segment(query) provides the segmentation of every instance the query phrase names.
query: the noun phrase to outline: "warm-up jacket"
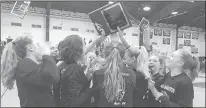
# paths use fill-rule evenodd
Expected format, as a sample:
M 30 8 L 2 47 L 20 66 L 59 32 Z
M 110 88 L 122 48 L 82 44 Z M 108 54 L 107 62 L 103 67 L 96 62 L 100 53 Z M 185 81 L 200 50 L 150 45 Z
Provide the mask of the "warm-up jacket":
M 19 61 L 19 62 L 16 69 L 16 75 L 15 73 L 17 87 L 18 91 L 18 95 L 20 100 L 20 103 L 21 107 L 55 107 L 54 100 L 52 93 L 52 85 L 58 82 L 59 80 L 59 76 L 55 61 L 54 60 L 52 57 L 44 55 L 43 58 L 43 60 L 41 64 L 38 64 L 31 60 L 32 59 L 25 58 Z
M 67 63 L 62 67 L 61 72 L 60 89 L 60 106 L 65 107 L 75 107 L 90 106 L 91 100 L 91 92 L 94 90 L 90 88 L 89 89 L 90 82 L 87 78 L 85 74 L 84 75 L 84 70 L 82 67 L 75 63 L 67 64 Z

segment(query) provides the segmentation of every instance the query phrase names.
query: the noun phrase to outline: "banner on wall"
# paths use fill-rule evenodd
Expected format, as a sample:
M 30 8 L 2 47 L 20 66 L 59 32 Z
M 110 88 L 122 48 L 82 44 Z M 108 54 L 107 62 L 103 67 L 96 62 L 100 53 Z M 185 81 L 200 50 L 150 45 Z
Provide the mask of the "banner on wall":
M 170 44 L 170 38 L 163 38 L 163 44 Z
M 155 28 L 154 31 L 154 35 L 158 36 L 162 36 L 162 29 L 158 28 Z
M 192 39 L 194 39 L 198 40 L 199 36 L 199 33 L 197 32 L 193 32 L 192 35 Z
M 198 54 L 198 48 L 193 48 L 192 46 L 191 51 L 191 53 L 194 54 Z
M 184 38 L 187 39 L 191 39 L 191 32 L 184 32 Z
M 182 31 L 178 31 L 178 38 L 183 38 L 183 34 L 184 32 Z
M 184 44 L 179 44 L 178 49 L 182 49 L 184 46 Z
M 191 44 L 191 40 L 184 40 L 184 45 L 186 46 L 190 46 Z
M 163 30 L 163 36 L 170 37 L 171 33 L 171 31 L 169 30 Z

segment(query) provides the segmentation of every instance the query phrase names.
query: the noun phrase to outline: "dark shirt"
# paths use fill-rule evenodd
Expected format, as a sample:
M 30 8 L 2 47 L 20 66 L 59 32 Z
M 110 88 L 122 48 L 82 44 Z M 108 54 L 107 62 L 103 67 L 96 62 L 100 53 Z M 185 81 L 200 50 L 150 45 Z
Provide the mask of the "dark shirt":
M 146 103 L 145 105 L 148 107 L 161 107 L 161 105 L 157 100 L 156 102 L 155 98 L 150 90 L 148 88 L 147 92 L 148 91 L 146 95 L 145 94 L 144 99 Z M 155 86 L 158 91 L 160 90 L 160 86 L 164 81 L 164 76 L 160 75 L 162 74 L 156 73 L 158 74 L 153 75 L 152 79 L 155 83 Z
M 121 69 L 120 70 L 120 71 L 124 71 L 123 72 L 128 74 L 128 76 L 123 76 L 125 79 L 125 94 L 122 101 L 112 102 L 108 102 L 108 100 L 106 98 L 105 93 L 105 89 L 103 87 L 104 77 L 104 73 L 106 69 L 102 69 L 98 70 L 95 71 L 93 77 L 93 85 L 94 89 L 96 87 L 100 87 L 101 89 L 96 90 L 93 94 L 95 101 L 95 107 L 132 107 L 133 105 L 133 100 L 134 94 L 132 93 L 134 93 L 136 78 L 135 73 L 131 70 L 125 67 Z
M 144 107 L 146 104 L 145 99 L 144 101 L 143 97 L 147 91 L 148 85 L 148 80 L 146 79 L 145 78 L 143 74 L 139 72 L 136 71 L 135 73 L 136 75 L 136 83 L 135 88 L 136 88 L 134 92 L 134 99 L 135 103 L 134 101 L 134 107 Z
M 75 63 L 71 64 L 66 64 L 61 70 L 60 90 L 61 96 L 60 103 L 62 107 L 74 107 L 89 106 L 91 102 L 91 93 L 92 89 L 89 88 L 90 82 L 85 75 L 82 67 Z
M 20 100 L 20 103 L 21 107 L 55 107 L 54 101 L 52 93 L 52 85 L 57 82 L 58 82 L 59 78 L 58 74 L 56 74 L 57 72 L 57 68 L 55 62 L 52 57 L 48 56 L 43 56 L 43 60 L 41 64 L 39 65 L 32 61 L 31 59 L 25 58 L 19 61 L 19 63 L 18 63 L 15 76 L 16 76 L 16 82 L 18 91 L 18 95 Z
M 166 92 L 168 96 L 161 96 L 159 99 L 160 102 L 162 107 L 193 107 L 193 103 L 194 93 L 193 85 L 191 79 L 185 74 L 187 73 L 182 73 L 176 76 L 171 77 L 171 75 L 172 74 L 168 73 L 164 82 L 160 87 L 161 89 L 161 91 L 165 91 Z

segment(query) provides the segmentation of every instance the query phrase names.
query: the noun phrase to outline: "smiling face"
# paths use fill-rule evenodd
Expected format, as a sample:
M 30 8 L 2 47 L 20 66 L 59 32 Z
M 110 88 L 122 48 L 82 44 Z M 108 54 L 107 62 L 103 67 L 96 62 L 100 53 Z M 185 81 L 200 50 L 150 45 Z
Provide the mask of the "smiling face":
M 151 56 L 149 60 L 149 68 L 152 75 L 153 75 L 159 72 L 161 67 L 160 60 L 157 56 Z

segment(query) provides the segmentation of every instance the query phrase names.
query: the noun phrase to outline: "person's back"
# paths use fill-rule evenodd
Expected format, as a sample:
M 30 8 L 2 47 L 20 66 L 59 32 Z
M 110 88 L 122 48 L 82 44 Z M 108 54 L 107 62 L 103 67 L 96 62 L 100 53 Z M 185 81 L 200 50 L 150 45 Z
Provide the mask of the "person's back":
M 52 94 L 52 84 L 54 84 L 58 82 L 60 77 L 59 76 L 59 72 L 57 69 L 56 64 L 54 60 L 50 55 L 50 49 L 44 44 L 38 43 L 38 44 L 33 41 L 29 34 L 24 34 L 26 35 L 20 36 L 18 37 L 11 42 L 7 44 L 2 54 L 1 67 L 2 83 L 5 88 L 9 90 L 11 90 L 16 82 L 17 87 L 18 91 L 18 95 L 20 100 L 20 106 L 23 107 L 55 107 L 55 106 Z
M 95 102 L 95 107 L 132 107 L 133 105 L 133 94 L 135 87 L 136 80 L 136 76 L 134 72 L 126 67 L 124 64 L 122 59 L 124 55 L 125 51 L 124 47 L 122 44 L 118 43 L 109 43 L 105 48 L 103 52 L 104 52 L 105 65 L 101 67 L 102 68 L 94 72 L 93 79 L 93 88 L 101 88 L 101 89 L 94 92 L 93 93 L 94 98 Z
M 52 84 L 46 83 L 41 75 L 44 72 L 40 71 L 42 73 L 38 73 L 39 68 L 38 64 L 27 58 L 23 58 L 18 64 L 17 67 L 16 78 L 16 82 L 18 90 L 18 94 L 20 99 L 20 103 L 21 107 L 32 107 L 36 106 L 47 107 L 53 107 L 55 106 L 53 97 L 52 92 Z M 48 64 L 46 68 L 49 69 L 55 69 L 50 67 L 56 64 L 54 62 L 53 64 L 47 63 Z M 48 59 L 52 59 L 51 57 Z
M 105 93 L 105 89 L 103 88 L 98 91 L 97 91 L 94 93 L 93 93 L 95 101 L 95 107 L 133 107 L 133 98 L 134 94 L 133 94 L 135 89 L 135 85 L 134 82 L 136 81 L 131 81 L 131 80 L 136 78 L 135 75 L 135 73 L 131 70 L 130 70 L 125 67 L 123 67 L 123 68 L 119 70 L 122 71 L 124 73 L 123 77 L 125 81 L 125 90 L 123 90 L 121 94 L 122 94 L 122 99 L 120 100 L 116 99 L 116 101 L 112 102 L 108 102 L 108 100 L 106 98 Z M 103 84 L 104 80 L 104 75 L 105 69 L 101 69 L 94 72 L 93 79 L 94 83 L 94 87 L 99 86 L 100 88 Z M 121 96 L 120 94 L 120 96 L 119 99 Z

